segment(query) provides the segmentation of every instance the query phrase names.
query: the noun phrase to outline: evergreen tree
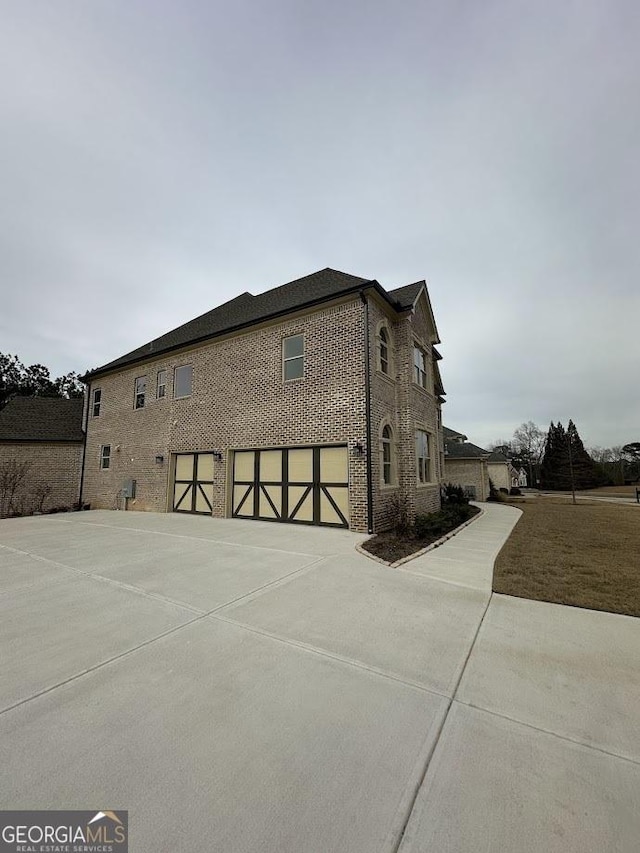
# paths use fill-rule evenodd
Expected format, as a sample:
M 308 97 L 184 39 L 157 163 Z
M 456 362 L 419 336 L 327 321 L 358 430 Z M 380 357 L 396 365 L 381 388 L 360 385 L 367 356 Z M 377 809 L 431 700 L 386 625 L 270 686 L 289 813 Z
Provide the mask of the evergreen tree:
M 560 422 L 555 426 L 552 421 L 548 433 L 545 452 L 541 467 L 541 476 L 543 488 L 553 490 L 568 490 L 572 488 L 572 480 L 576 489 L 586 489 L 599 486 L 606 482 L 606 477 L 586 451 L 574 422 L 570 420 L 566 431 Z

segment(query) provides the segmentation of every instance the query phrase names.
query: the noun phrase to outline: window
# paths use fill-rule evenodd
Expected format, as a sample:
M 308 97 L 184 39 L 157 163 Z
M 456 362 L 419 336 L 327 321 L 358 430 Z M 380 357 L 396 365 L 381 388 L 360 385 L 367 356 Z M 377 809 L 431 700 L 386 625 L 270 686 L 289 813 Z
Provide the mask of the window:
M 383 326 L 379 333 L 379 359 L 381 372 L 387 375 L 389 374 L 389 343 L 388 332 Z
M 110 463 L 111 447 L 112 446 L 108 445 L 101 446 L 100 463 L 100 468 L 104 470 L 110 468 Z
M 296 379 L 304 376 L 304 335 L 298 335 L 283 339 L 283 374 L 284 380 Z
M 92 414 L 93 417 L 97 417 L 100 415 L 101 401 L 101 389 L 94 389 L 93 393 Z
M 421 483 L 427 483 L 431 481 L 431 467 L 430 444 L 430 438 L 427 432 L 418 429 L 415 434 L 418 481 Z
M 184 365 L 175 368 L 174 375 L 174 398 L 182 398 L 190 396 L 192 393 L 192 384 L 193 370 L 192 365 Z
M 135 399 L 134 408 L 139 409 L 143 408 L 145 404 L 146 386 L 146 376 L 136 378 L 135 383 Z
M 427 362 L 425 353 L 419 346 L 414 346 L 414 382 L 423 388 L 427 389 Z
M 390 485 L 394 483 L 393 456 L 393 436 L 391 427 L 386 424 L 382 431 L 381 442 L 381 462 L 382 482 L 386 485 Z
M 156 395 L 157 399 L 165 398 L 166 394 L 166 370 L 158 370 L 157 377 L 157 388 Z

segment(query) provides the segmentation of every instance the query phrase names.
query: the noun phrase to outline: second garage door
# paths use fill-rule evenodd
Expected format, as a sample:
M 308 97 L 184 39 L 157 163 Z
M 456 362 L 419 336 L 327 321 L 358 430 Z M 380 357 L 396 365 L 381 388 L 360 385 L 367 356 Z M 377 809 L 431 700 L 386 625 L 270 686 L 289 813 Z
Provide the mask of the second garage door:
M 234 457 L 232 515 L 237 517 L 341 527 L 349 527 L 348 458 L 347 446 L 316 446 L 262 450 L 256 449 L 236 451 Z

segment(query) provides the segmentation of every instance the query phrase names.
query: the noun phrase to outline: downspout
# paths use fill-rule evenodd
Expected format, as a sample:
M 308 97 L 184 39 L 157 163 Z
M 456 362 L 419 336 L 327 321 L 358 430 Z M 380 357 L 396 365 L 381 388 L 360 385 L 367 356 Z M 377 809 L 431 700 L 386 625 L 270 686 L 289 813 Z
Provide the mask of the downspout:
M 83 414 L 83 442 L 82 457 L 81 472 L 79 492 L 79 509 L 82 510 L 83 504 L 83 489 L 85 469 L 86 451 L 89 413 L 90 402 L 91 398 L 90 391 L 91 388 L 90 383 L 87 383 L 86 402 L 86 410 Z
M 367 485 L 367 527 L 369 535 L 373 533 L 373 499 L 371 439 L 372 428 L 371 409 L 371 387 L 370 364 L 369 319 L 369 308 L 367 298 L 364 292 L 360 290 L 360 297 L 364 306 L 364 319 L 365 323 L 364 336 L 365 360 L 365 403 L 366 425 L 366 445 Z

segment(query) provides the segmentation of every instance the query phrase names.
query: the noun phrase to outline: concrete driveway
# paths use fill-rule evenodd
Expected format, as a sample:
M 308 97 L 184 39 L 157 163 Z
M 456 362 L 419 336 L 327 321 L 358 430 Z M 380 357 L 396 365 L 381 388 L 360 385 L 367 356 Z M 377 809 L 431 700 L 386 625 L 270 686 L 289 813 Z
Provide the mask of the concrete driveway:
M 492 562 L 519 515 L 514 509 L 487 505 L 485 515 L 444 546 L 394 571 L 354 552 L 363 537 L 343 531 L 174 515 L 98 512 L 0 521 L 0 808 L 129 809 L 131 851 L 211 850 L 235 853 L 361 853 L 401 851 L 636 851 L 640 830 L 640 620 L 494 596 L 489 606 Z

